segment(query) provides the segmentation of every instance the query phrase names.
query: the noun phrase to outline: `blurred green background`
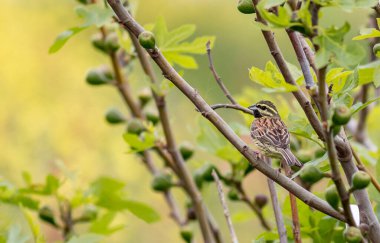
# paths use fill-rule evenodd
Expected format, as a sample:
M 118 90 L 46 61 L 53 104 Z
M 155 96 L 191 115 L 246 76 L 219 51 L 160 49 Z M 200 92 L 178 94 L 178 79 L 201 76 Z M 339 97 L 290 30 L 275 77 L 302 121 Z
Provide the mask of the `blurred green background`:
M 31 1 L 25 0 L 2 0 L 0 11 L 0 146 L 0 175 L 5 179 L 21 185 L 21 171 L 30 171 L 36 181 L 42 181 L 46 173 L 58 173 L 61 163 L 78 174 L 74 186 L 84 186 L 100 175 L 107 175 L 121 179 L 127 183 L 127 191 L 131 198 L 150 204 L 162 215 L 162 221 L 152 224 L 147 224 L 127 213 L 117 220 L 126 222 L 126 228 L 113 236 L 109 242 L 180 242 L 176 224 L 169 219 L 167 207 L 160 195 L 149 190 L 150 184 L 150 177 L 138 159 L 134 156 L 126 153 L 127 147 L 122 138 L 123 126 L 110 127 L 104 120 L 104 113 L 107 108 L 114 107 L 125 109 L 117 93 L 112 88 L 91 88 L 84 81 L 85 73 L 89 68 L 110 61 L 91 47 L 89 40 L 95 29 L 87 30 L 70 40 L 58 54 L 48 55 L 48 49 L 58 34 L 67 28 L 76 26 L 80 21 L 72 9 L 78 4 L 73 0 L 52 1 L 48 0 Z M 183 24 L 192 23 L 197 25 L 197 35 L 216 35 L 216 41 L 213 53 L 217 69 L 225 82 L 234 94 L 241 93 L 247 87 L 254 87 L 248 76 L 248 68 L 254 65 L 261 68 L 271 57 L 260 32 L 253 24 L 252 16 L 240 14 L 236 9 L 236 0 L 140 0 L 136 18 L 143 24 L 152 23 L 160 16 L 164 16 L 170 29 Z M 173 89 L 168 98 L 171 118 L 178 140 L 186 139 L 194 142 L 199 115 L 185 98 Z M 198 56 L 197 60 L 199 64 L 199 70 L 185 72 L 185 78 L 211 103 L 223 103 L 225 99 L 215 83 L 209 70 L 206 56 Z M 230 204 L 232 213 L 241 219 L 235 225 L 241 242 L 248 242 L 255 238 L 262 230 L 252 212 L 242 204 Z M 340 27 L 347 19 L 352 26 L 351 36 L 357 33 L 358 28 L 366 25 L 368 12 L 359 10 L 354 13 L 347 13 L 338 9 L 330 8 L 323 12 L 322 24 L 327 26 L 333 23 Z M 204 192 L 205 200 L 218 220 L 227 237 L 227 230 L 214 185 L 209 185 Z M 250 194 L 263 193 L 267 194 L 266 183 L 263 176 L 256 172 L 247 182 Z M 294 54 L 284 33 L 275 33 L 288 60 L 295 63 Z M 50 227 L 43 227 L 48 235 L 47 239 L 52 241 L 59 238 Z M 224 111 L 220 113 L 230 121 L 236 119 L 236 113 Z M 203 162 L 205 153 L 198 153 L 191 167 Z M 132 79 L 134 91 L 147 84 Z M 369 122 L 370 127 L 375 125 L 375 117 L 379 113 L 377 108 L 371 116 Z M 259 89 L 256 97 L 251 97 L 253 102 L 261 98 Z M 379 144 L 379 138 L 374 136 L 375 144 Z M 223 163 L 216 161 L 223 168 Z M 181 193 L 176 192 L 181 199 Z

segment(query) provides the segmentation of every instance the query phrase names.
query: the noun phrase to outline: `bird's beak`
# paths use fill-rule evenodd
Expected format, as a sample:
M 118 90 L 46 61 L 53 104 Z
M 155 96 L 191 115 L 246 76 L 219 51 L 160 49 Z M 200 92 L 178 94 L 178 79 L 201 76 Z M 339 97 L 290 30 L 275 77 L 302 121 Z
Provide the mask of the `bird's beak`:
M 257 110 L 257 109 L 256 105 L 252 105 L 247 108 L 253 111 Z

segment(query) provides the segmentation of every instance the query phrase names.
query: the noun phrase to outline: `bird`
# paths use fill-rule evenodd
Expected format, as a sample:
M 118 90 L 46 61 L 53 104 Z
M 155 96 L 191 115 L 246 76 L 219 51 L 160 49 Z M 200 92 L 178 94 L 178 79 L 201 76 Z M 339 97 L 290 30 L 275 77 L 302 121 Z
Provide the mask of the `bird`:
M 290 149 L 290 137 L 289 132 L 285 124 L 281 119 L 276 107 L 271 101 L 265 100 L 261 100 L 255 104 L 248 107 L 249 110 L 251 110 L 255 118 L 252 123 L 250 129 L 250 134 L 252 139 L 254 143 L 257 147 L 264 155 L 268 157 L 275 158 L 284 159 L 289 166 L 293 166 L 302 167 L 303 165 L 295 156 Z

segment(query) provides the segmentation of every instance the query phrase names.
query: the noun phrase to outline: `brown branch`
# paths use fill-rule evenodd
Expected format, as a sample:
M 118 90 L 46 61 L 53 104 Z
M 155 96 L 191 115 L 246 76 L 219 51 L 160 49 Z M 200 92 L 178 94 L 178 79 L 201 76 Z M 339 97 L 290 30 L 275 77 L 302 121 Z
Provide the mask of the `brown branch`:
M 287 33 L 294 49 L 297 57 L 297 59 L 301 67 L 302 72 L 304 76 L 306 87 L 308 89 L 312 88 L 315 85 L 314 82 L 312 74 L 311 74 L 309 62 L 307 58 L 301 43 L 299 39 L 299 35 L 295 31 L 291 30 L 287 30 Z
M 326 68 L 322 68 L 320 71 L 319 82 L 318 81 L 319 91 L 319 102 L 321 106 L 321 117 L 324 128 L 326 139 L 326 146 L 328 154 L 332 175 L 332 179 L 337 189 L 339 196 L 341 200 L 344 212 L 347 222 L 351 226 L 356 226 L 351 210 L 350 205 L 350 195 L 347 191 L 343 182 L 340 172 L 338 162 L 337 155 L 334 142 L 333 133 L 328 127 L 328 111 L 327 92 L 327 88 L 325 80 L 325 76 Z
M 274 213 L 277 227 L 277 231 L 279 236 L 279 239 L 280 243 L 286 243 L 288 242 L 287 238 L 287 234 L 284 222 L 283 217 L 279 203 L 274 181 L 268 178 L 267 177 L 267 182 L 271 197 L 271 200 Z M 267 158 L 267 162 L 270 167 L 271 165 L 271 159 Z
M 215 242 L 211 227 L 209 223 L 208 214 L 202 200 L 200 193 L 197 188 L 191 175 L 186 167 L 185 162 L 177 147 L 176 143 L 170 123 L 165 98 L 159 95 L 152 89 L 154 99 L 159 115 L 167 145 L 167 149 L 176 166 L 178 176 L 183 182 L 185 189 L 192 200 L 202 233 L 205 242 Z M 140 63 L 145 73 L 153 84 L 157 83 L 157 79 L 145 51 L 138 42 L 137 37 L 133 35 L 130 31 L 128 31 L 139 58 Z
M 302 241 L 300 231 L 300 224 L 299 219 L 298 208 L 296 198 L 290 191 L 289 193 L 289 197 L 291 209 L 292 219 L 293 227 L 293 231 L 294 241 L 297 243 L 302 243 Z M 286 176 L 290 179 L 292 175 L 292 171 L 289 165 L 284 161 L 282 161 L 282 164 L 285 170 Z
M 237 104 L 237 103 L 232 96 L 222 81 L 220 77 L 216 71 L 214 65 L 213 59 L 211 53 L 210 42 L 209 40 L 206 44 L 206 48 L 209 62 L 209 67 L 217 83 L 222 90 L 225 95 L 230 101 L 233 104 Z
M 156 63 L 163 73 L 164 76 L 169 80 L 193 103 L 203 116 L 207 118 L 226 138 L 250 163 L 253 166 L 259 171 L 276 182 L 287 190 L 292 192 L 297 197 L 308 205 L 324 213 L 345 222 L 344 216 L 335 210 L 323 200 L 317 197 L 277 171 L 267 165 L 264 161 L 260 160 L 253 150 L 239 138 L 222 118 L 212 109 L 195 89 L 181 77 L 158 50 L 159 49 L 148 50 L 149 55 Z M 107 0 L 111 7 L 114 11 L 118 18 L 120 23 L 122 23 L 127 30 L 131 31 L 136 37 L 145 30 L 136 22 L 124 8 L 119 0 Z M 309 110 L 308 106 L 309 103 L 306 99 L 306 110 Z
M 232 242 L 234 243 L 238 243 L 239 242 L 234 229 L 230 215 L 230 214 L 225 198 L 221 182 L 215 170 L 213 170 L 212 173 L 212 175 L 217 186 L 217 188 L 219 196 L 223 209 L 224 215 L 226 219 Z

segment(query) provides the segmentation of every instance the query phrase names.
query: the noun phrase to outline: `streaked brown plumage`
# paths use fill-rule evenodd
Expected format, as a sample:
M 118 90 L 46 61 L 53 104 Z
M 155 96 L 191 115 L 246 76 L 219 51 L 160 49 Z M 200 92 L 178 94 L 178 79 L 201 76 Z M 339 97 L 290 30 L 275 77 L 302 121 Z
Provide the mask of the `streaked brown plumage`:
M 286 161 L 289 166 L 295 166 L 302 167 L 302 165 L 293 154 L 290 149 L 290 136 L 288 130 L 286 126 L 281 119 L 276 108 L 272 102 L 263 100 L 253 105 L 248 108 L 254 112 L 255 119 L 252 123 L 250 131 L 251 131 L 251 136 L 254 142 L 261 151 L 268 157 L 282 158 Z

